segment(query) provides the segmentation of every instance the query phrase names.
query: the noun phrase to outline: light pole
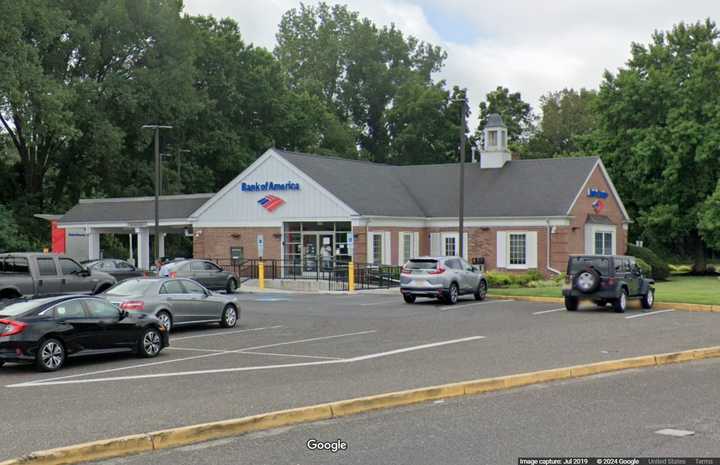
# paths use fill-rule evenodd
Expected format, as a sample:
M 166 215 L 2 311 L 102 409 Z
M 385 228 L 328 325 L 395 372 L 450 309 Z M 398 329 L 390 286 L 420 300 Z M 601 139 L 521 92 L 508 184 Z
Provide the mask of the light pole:
M 459 182 L 459 196 L 458 219 L 458 244 L 459 246 L 458 255 L 462 257 L 464 248 L 464 175 L 465 153 L 465 146 L 466 142 L 465 131 L 466 107 L 467 103 L 466 90 L 463 90 L 463 98 L 454 99 L 453 101 L 461 102 L 460 129 L 460 147 Z
M 172 126 L 166 125 L 159 125 L 143 125 L 142 129 L 154 129 L 154 135 L 155 173 L 155 189 L 154 212 L 154 232 L 155 236 L 154 245 L 154 257 L 156 261 L 158 259 L 160 234 L 159 225 L 159 206 L 160 184 L 160 162 L 159 139 L 159 129 L 172 129 Z

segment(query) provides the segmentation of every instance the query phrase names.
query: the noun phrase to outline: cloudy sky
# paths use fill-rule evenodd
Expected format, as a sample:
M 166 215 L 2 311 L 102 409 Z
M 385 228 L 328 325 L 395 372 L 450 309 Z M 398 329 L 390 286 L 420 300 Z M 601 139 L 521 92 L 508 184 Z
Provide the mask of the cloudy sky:
M 538 99 L 544 93 L 566 87 L 598 87 L 604 69 L 614 71 L 628 59 L 630 42 L 648 42 L 654 30 L 666 30 L 679 21 L 693 22 L 709 17 L 716 21 L 720 20 L 720 0 L 524 0 L 344 0 L 347 5 L 380 25 L 394 23 L 405 33 L 441 46 L 449 53 L 446 65 L 439 77 L 446 80 L 450 86 L 457 84 L 468 88 L 473 108 L 477 106 L 485 94 L 500 84 L 520 93 L 536 108 Z M 246 41 L 272 49 L 275 44 L 275 33 L 282 14 L 300 3 L 296 0 L 185 0 L 187 11 L 193 14 L 207 14 L 232 17 L 238 22 Z

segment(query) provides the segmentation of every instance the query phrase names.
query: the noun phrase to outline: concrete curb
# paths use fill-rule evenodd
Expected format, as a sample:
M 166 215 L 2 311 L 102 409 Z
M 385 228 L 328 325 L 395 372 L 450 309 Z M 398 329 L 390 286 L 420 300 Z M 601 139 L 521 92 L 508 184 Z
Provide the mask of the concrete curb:
M 670 309 L 693 312 L 720 312 L 720 305 L 713 305 L 678 303 L 656 302 L 652 308 L 659 310 Z M 522 296 L 495 294 L 491 294 L 487 297 L 491 299 L 503 299 L 520 301 L 564 304 L 564 299 L 559 297 Z M 633 308 L 638 308 L 640 303 L 633 302 L 628 304 Z
M 715 358 L 720 358 L 720 345 L 690 350 L 620 359 L 497 377 L 480 379 L 394 392 L 267 413 L 240 418 L 180 427 L 148 433 L 108 439 L 32 453 L 22 457 L 1 462 L 0 465 L 67 465 L 131 455 L 239 435 L 251 432 L 353 415 L 378 410 L 410 405 L 435 400 L 506 390 L 529 385 L 589 376 L 604 373 Z

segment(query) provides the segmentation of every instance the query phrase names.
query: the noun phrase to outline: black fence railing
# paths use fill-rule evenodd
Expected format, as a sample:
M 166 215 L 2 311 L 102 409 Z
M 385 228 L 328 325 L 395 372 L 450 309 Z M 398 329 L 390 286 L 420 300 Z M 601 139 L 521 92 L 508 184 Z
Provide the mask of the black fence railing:
M 313 261 L 293 262 L 286 262 L 276 259 L 255 259 L 235 260 L 227 258 L 209 258 L 214 262 L 226 270 L 232 271 L 243 281 L 259 278 L 260 262 L 264 267 L 264 279 L 286 279 L 327 281 L 330 290 L 349 290 L 349 278 L 348 263 L 321 258 Z M 399 285 L 401 266 L 353 263 L 354 272 L 355 290 L 398 287 Z

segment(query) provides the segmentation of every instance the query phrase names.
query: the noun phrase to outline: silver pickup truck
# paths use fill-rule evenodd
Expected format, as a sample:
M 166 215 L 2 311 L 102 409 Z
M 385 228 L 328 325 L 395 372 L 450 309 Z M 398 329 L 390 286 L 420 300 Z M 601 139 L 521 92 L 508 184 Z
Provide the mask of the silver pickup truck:
M 62 255 L 38 253 L 5 253 L 0 255 L 0 300 L 24 297 L 30 298 L 66 294 L 96 294 L 104 291 L 116 283 L 116 279 L 109 274 L 97 271 L 90 271 L 71 258 Z

